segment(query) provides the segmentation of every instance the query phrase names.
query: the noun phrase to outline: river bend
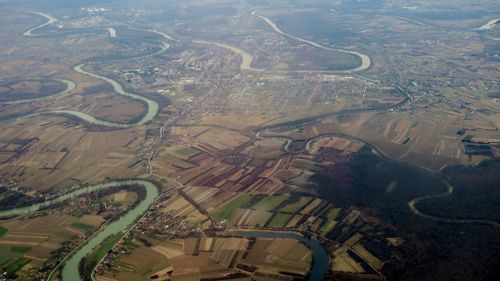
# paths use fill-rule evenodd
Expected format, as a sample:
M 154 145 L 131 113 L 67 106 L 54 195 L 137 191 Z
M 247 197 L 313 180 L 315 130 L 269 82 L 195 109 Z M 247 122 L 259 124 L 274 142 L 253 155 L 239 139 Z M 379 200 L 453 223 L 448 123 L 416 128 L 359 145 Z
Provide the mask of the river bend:
M 0 218 L 12 217 L 34 213 L 44 208 L 67 201 L 67 200 L 93 192 L 105 190 L 114 187 L 135 185 L 139 185 L 145 188 L 146 192 L 145 198 L 131 210 L 117 220 L 112 222 L 95 235 L 80 248 L 75 251 L 64 264 L 62 271 L 62 281 L 69 281 L 82 280 L 78 268 L 80 261 L 104 241 L 108 237 L 126 230 L 142 215 L 147 211 L 159 195 L 157 187 L 151 182 L 143 180 L 125 180 L 121 181 L 113 181 L 86 187 L 64 194 L 56 198 L 28 206 L 4 211 L 0 211 Z

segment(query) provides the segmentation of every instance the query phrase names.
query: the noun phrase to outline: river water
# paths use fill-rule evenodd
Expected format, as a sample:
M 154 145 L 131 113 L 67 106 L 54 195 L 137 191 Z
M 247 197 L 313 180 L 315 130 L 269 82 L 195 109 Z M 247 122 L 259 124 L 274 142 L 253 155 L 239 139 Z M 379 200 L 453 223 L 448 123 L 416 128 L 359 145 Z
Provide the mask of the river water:
M 155 185 L 148 181 L 140 180 L 125 180 L 123 181 L 116 181 L 90 186 L 70 192 L 54 199 L 43 202 L 26 207 L 13 209 L 0 212 L 0 217 L 7 217 L 26 214 L 35 212 L 45 207 L 60 203 L 72 198 L 96 191 L 103 190 L 113 187 L 119 186 L 136 185 L 142 185 L 146 190 L 146 197 L 136 206 L 119 219 L 113 222 L 107 226 L 73 254 L 66 262 L 62 270 L 62 281 L 73 281 L 82 280 L 78 270 L 78 266 L 81 260 L 107 238 L 113 235 L 128 229 L 132 223 L 147 211 L 159 195 L 158 190 Z
M 125 91 L 121 85 L 115 80 L 86 71 L 83 68 L 84 64 L 81 64 L 74 67 L 74 70 L 82 74 L 99 79 L 111 84 L 116 92 L 121 95 L 144 102 L 147 107 L 147 112 L 138 122 L 132 123 L 118 123 L 97 118 L 82 112 L 70 110 L 53 110 L 33 113 L 4 120 L 5 121 L 19 120 L 45 115 L 65 115 L 75 117 L 93 125 L 96 125 L 119 129 L 131 128 L 139 126 L 151 121 L 156 116 L 159 111 L 159 107 L 158 103 L 145 97 Z M 1 104 L 9 104 L 35 101 L 52 98 L 56 95 L 65 94 L 71 92 L 75 87 L 75 83 L 71 81 L 63 79 L 57 79 L 60 81 L 67 84 L 67 89 L 59 93 L 41 98 L 4 102 Z
M 123 88 L 119 83 L 112 79 L 93 73 L 87 71 L 83 69 L 84 64 L 80 64 L 76 66 L 75 65 L 74 70 L 82 74 L 98 79 L 102 80 L 112 85 L 114 89 L 118 94 L 129 97 L 133 99 L 139 100 L 147 104 L 147 111 L 145 115 L 138 122 L 129 124 L 116 123 L 98 119 L 93 117 L 89 119 L 89 115 L 85 114 L 74 114 L 77 112 L 68 111 L 64 113 L 73 115 L 86 121 L 93 124 L 101 125 L 109 127 L 116 127 L 120 128 L 129 127 L 134 127 L 139 126 L 150 121 L 155 117 L 159 110 L 159 105 L 154 101 L 139 95 L 127 92 Z
M 121 182 L 126 185 L 132 184 L 143 185 L 146 189 L 146 198 L 131 210 L 129 210 L 126 214 L 116 221 L 111 223 L 103 230 L 95 236 L 86 244 L 75 253 L 65 264 L 62 271 L 62 281 L 71 281 L 82 280 L 78 268 L 81 260 L 107 238 L 125 230 L 137 219 L 146 212 L 158 196 L 158 191 L 154 184 L 148 181 L 132 180 Z

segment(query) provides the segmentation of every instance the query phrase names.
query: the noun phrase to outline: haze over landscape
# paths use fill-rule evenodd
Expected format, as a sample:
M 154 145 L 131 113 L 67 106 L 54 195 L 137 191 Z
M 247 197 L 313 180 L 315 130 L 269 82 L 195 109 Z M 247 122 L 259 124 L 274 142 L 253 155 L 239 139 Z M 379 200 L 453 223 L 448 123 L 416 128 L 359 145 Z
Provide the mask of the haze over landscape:
M 311 280 L 498 280 L 500 269 L 500 7 L 495 0 L 466 1 L 366 0 L 194 0 L 182 1 L 160 0 L 0 0 L 0 217 L 0 280 L 120 281 Z

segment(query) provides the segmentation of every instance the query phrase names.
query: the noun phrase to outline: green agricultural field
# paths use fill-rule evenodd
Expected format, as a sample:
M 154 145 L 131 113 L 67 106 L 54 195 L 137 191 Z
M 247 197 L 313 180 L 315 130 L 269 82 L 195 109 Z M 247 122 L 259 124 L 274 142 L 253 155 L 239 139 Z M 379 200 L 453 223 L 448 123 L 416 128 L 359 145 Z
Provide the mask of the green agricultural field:
M 381 270 L 383 266 L 383 262 L 367 250 L 364 246 L 359 243 L 353 246 L 354 251 L 362 257 L 371 265 L 377 270 Z
M 270 227 L 277 228 L 282 228 L 285 226 L 292 216 L 291 214 L 287 214 L 279 213 L 275 215 L 271 221 L 268 226 Z
M 31 247 L 16 246 L 12 246 L 10 250 L 13 253 L 18 253 L 23 254 L 28 252 L 33 248 Z
M 186 147 L 175 151 L 175 153 L 183 157 L 189 157 L 198 153 L 199 151 L 195 149 L 190 147 Z
M 166 155 L 162 155 L 162 159 L 166 162 L 172 165 L 179 167 L 183 169 L 187 169 L 195 167 L 195 165 L 191 163 L 184 161 L 181 159 L 171 154 L 164 154 Z
M 240 194 L 232 200 L 226 205 L 223 206 L 215 211 L 213 215 L 215 219 L 220 221 L 221 220 L 225 219 L 230 220 L 235 214 L 238 208 L 239 208 L 251 200 L 251 196 L 244 194 Z
M 297 213 L 299 211 L 313 199 L 312 197 L 300 197 L 297 201 L 289 204 L 280 209 L 281 212 L 293 213 Z
M 2 269 L 14 259 L 11 258 L 7 258 L 6 255 L 1 255 L 2 261 L 0 263 L 0 268 L 2 268 Z
M 343 243 L 346 245 L 351 247 L 360 241 L 363 236 L 359 233 L 356 233 Z
M 267 196 L 269 197 L 264 197 L 251 208 L 260 211 L 270 211 L 283 202 L 289 197 L 287 196 Z
M 342 208 L 333 208 L 329 210 L 326 216 L 329 220 L 334 220 L 338 215 L 341 209 Z
M 210 251 L 213 251 L 215 248 L 217 239 L 215 238 L 214 238 L 211 243 L 210 247 Z
M 0 237 L 4 236 L 8 231 L 9 230 L 1 226 L 0 227 Z
M 5 268 L 6 265 L 16 259 L 22 256 L 22 254 L 16 252 L 12 252 L 11 249 L 11 247 L 7 245 L 0 245 L 0 268 Z
M 85 231 L 90 231 L 95 229 L 95 227 L 90 225 L 77 222 L 75 222 L 71 224 L 71 226 L 81 229 Z
M 323 236 L 327 235 L 334 227 L 335 226 L 337 222 L 333 220 L 329 220 L 321 227 L 320 232 L 320 234 Z
M 13 274 L 15 273 L 31 261 L 30 259 L 22 257 L 10 262 L 3 266 L 6 272 Z

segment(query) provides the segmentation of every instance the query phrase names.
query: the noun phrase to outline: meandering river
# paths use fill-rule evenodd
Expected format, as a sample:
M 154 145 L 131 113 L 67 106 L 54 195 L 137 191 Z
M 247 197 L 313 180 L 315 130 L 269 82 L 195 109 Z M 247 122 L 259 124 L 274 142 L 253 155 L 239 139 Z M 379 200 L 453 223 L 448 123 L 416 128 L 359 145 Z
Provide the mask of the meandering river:
M 128 229 L 134 221 L 146 212 L 159 195 L 158 190 L 154 184 L 148 181 L 142 180 L 125 180 L 123 181 L 114 181 L 86 187 L 62 195 L 54 199 L 25 207 L 8 210 L 0 212 L 0 217 L 10 217 L 32 213 L 55 204 L 61 203 L 69 199 L 86 194 L 119 186 L 139 185 L 144 187 L 146 191 L 146 196 L 141 202 L 116 221 L 109 224 L 101 231 L 94 236 L 84 245 L 80 248 L 66 261 L 62 270 L 62 281 L 71 281 L 82 280 L 78 268 L 80 261 L 88 254 L 107 238 L 113 235 Z
M 33 32 L 50 24 L 56 23 L 57 21 L 57 19 L 51 16 L 44 13 L 34 11 L 30 11 L 31 13 L 39 15 L 47 19 L 47 22 L 32 28 L 28 30 L 23 33 L 24 36 L 34 37 L 37 36 L 41 36 L 41 34 L 33 34 Z
M 60 82 L 66 84 L 66 89 L 56 93 L 42 97 L 19 100 L 6 101 L 2 102 L 0 100 L 0 104 L 7 105 L 12 104 L 16 104 L 28 102 L 40 101 L 50 99 L 57 96 L 60 96 L 68 94 L 75 89 L 76 84 L 73 81 L 65 79 L 61 79 L 57 78 L 58 79 L 53 79 Z
M 361 60 L 361 64 L 353 69 L 335 71 L 319 70 L 307 70 L 291 71 L 294 72 L 304 72 L 311 73 L 309 72 L 322 73 L 349 73 L 367 70 L 371 65 L 371 60 L 369 56 L 359 52 L 335 48 L 326 47 L 315 42 L 292 35 L 281 30 L 276 24 L 267 17 L 257 14 L 255 10 L 252 14 L 262 19 L 274 29 L 277 32 L 285 36 L 321 49 L 358 56 Z M 254 59 L 253 55 L 242 49 L 224 43 L 202 40 L 193 40 L 192 42 L 196 44 L 212 45 L 220 48 L 224 48 L 236 53 L 241 56 L 242 60 L 240 65 L 240 69 L 246 71 L 260 72 L 265 70 L 265 68 L 255 68 L 251 66 Z
M 151 121 L 155 117 L 159 110 L 159 105 L 154 101 L 139 95 L 133 94 L 125 91 L 121 85 L 113 79 L 102 76 L 83 70 L 83 64 L 75 66 L 74 70 L 80 73 L 102 80 L 111 84 L 116 92 L 121 95 L 144 102 L 147 106 L 146 114 L 138 121 L 133 123 L 119 123 L 97 118 L 88 114 L 82 112 L 70 110 L 51 110 L 28 114 L 10 119 L 2 120 L 5 121 L 20 120 L 45 115 L 65 115 L 78 118 L 89 124 L 119 129 L 131 128 L 139 126 Z M 51 98 L 55 95 L 51 95 L 41 98 L 23 100 L 19 100 L 11 102 L 6 102 L 2 104 L 9 104 L 26 102 Z M 74 83 L 68 80 L 62 80 L 68 82 L 68 88 L 64 91 L 60 93 L 69 93 L 74 87 Z
M 486 23 L 479 27 L 474 29 L 475 30 L 488 30 L 493 28 L 498 24 L 500 23 L 500 18 L 495 18 L 490 20 Z
M 83 280 L 78 270 L 80 261 L 108 237 L 128 229 L 131 224 L 148 210 L 158 196 L 158 190 L 153 184 L 147 181 L 133 180 L 123 182 L 122 184 L 128 185 L 133 184 L 145 186 L 146 191 L 146 195 L 143 201 L 142 201 L 135 207 L 119 219 L 111 223 L 82 247 L 67 260 L 62 270 L 62 280 L 66 281 Z
M 285 36 L 296 40 L 310 45 L 314 47 L 331 51 L 342 53 L 349 54 L 357 56 L 361 59 L 361 64 L 357 67 L 353 69 L 340 71 L 334 71 L 340 73 L 347 73 L 363 71 L 368 69 L 371 65 L 371 60 L 369 56 L 365 54 L 359 52 L 348 50 L 328 47 L 309 40 L 298 37 L 294 35 L 289 34 L 281 30 L 273 21 L 266 17 L 257 13 L 256 11 L 253 11 L 252 14 L 262 19 L 269 25 L 270 25 L 273 30 Z
M 87 71 L 83 69 L 84 64 L 80 64 L 72 68 L 76 71 L 82 74 L 98 79 L 102 80 L 112 85 L 115 91 L 119 94 L 130 98 L 144 102 L 147 106 L 147 110 L 146 114 L 142 117 L 140 121 L 136 122 L 137 123 L 124 124 L 109 122 L 105 121 L 105 124 L 101 124 L 97 123 L 99 125 L 111 126 L 116 127 L 135 127 L 141 125 L 150 121 L 155 117 L 159 110 L 159 106 L 158 103 L 145 97 L 125 91 L 121 84 L 110 78 L 106 77 Z M 102 122 L 94 118 L 93 122 Z M 90 121 L 89 119 L 84 121 Z
M 139 121 L 131 123 L 121 123 L 103 120 L 82 112 L 70 110 L 52 110 L 17 116 L 11 119 L 7 119 L 3 121 L 17 120 L 45 115 L 65 115 L 77 118 L 93 125 L 108 127 L 119 129 L 136 127 L 144 124 L 152 120 L 159 113 L 159 106 L 157 102 L 142 96 L 128 92 L 122 88 L 124 87 L 113 79 L 93 73 L 84 69 L 85 64 L 78 64 L 73 69 L 77 72 L 106 82 L 112 85 L 115 92 L 123 96 L 137 100 L 144 103 L 147 109 L 145 114 Z M 45 17 L 48 21 L 23 33 L 23 35 L 31 37 L 36 36 L 41 36 L 41 34 L 34 34 L 33 32 L 47 25 L 57 22 L 57 19 L 47 14 L 32 11 L 32 13 Z M 60 81 L 65 83 L 68 85 L 67 90 L 62 93 L 67 93 L 71 91 L 75 88 L 74 82 L 63 79 L 59 79 Z M 165 51 L 171 46 L 165 42 L 163 42 L 163 47 L 158 52 L 152 53 L 154 54 Z M 166 39 L 170 39 L 171 37 L 161 32 L 152 30 L 151 32 L 161 35 Z M 13 102 L 7 102 L 9 104 L 25 102 L 37 100 L 42 98 L 37 98 L 39 99 L 20 100 Z M 55 96 L 51 95 L 43 98 L 43 99 Z M 143 55 L 145 56 L 152 54 L 149 53 Z M 139 55 L 134 58 L 144 56 Z
M 251 64 L 254 58 L 251 54 L 246 51 L 239 48 L 222 43 L 209 41 L 201 40 L 194 40 L 191 42 L 198 44 L 212 45 L 220 48 L 224 48 L 232 51 L 236 53 L 241 56 L 242 60 L 241 64 L 240 65 L 240 69 L 247 71 L 252 71 L 259 72 L 264 70 L 265 69 L 256 68 L 252 67 Z

